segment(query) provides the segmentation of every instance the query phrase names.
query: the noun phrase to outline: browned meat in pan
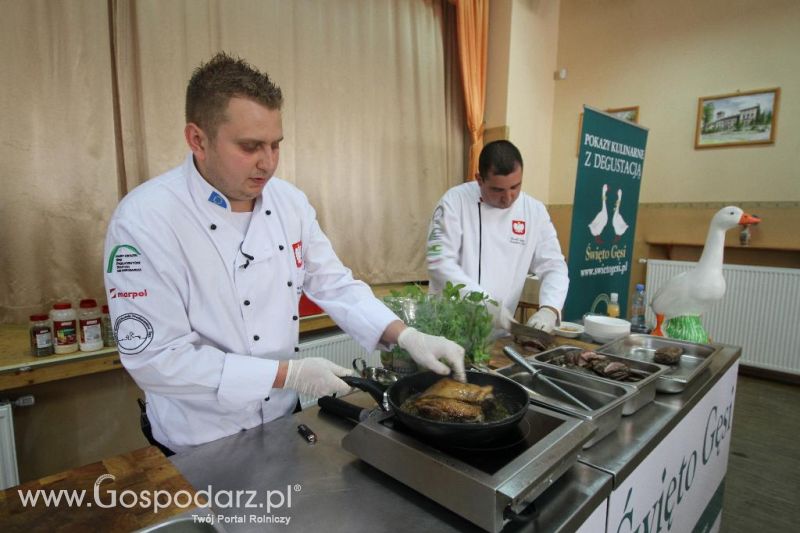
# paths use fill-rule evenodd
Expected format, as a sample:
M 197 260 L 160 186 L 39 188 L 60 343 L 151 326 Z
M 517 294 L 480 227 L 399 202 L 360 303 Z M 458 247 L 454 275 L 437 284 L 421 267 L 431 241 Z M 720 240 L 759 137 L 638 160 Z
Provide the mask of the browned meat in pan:
M 483 410 L 479 404 L 474 404 L 452 399 L 437 397 L 421 397 L 416 400 L 415 405 L 420 415 L 433 420 L 446 421 L 471 422 L 483 422 Z
M 420 399 L 436 397 L 440 398 L 451 399 L 471 403 L 480 403 L 492 397 L 493 390 L 493 386 L 480 386 L 467 383 L 462 383 L 449 378 L 443 378 L 432 385 L 420 395 Z

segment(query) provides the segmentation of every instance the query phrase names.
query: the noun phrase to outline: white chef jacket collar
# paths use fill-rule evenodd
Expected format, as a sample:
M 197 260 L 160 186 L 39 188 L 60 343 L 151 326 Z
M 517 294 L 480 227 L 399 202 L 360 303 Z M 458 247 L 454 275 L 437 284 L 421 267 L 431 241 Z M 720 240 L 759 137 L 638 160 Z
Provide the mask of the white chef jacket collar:
M 188 183 L 194 202 L 204 215 L 214 217 L 219 217 L 219 210 L 231 211 L 230 201 L 218 190 L 209 183 L 199 172 L 194 161 L 192 153 L 189 153 L 185 161 L 186 173 L 189 183 Z
M 231 212 L 230 202 L 221 192 L 206 181 L 196 168 L 192 152 L 185 159 L 186 173 L 189 181 L 188 185 L 194 203 L 202 217 L 206 218 L 209 224 L 219 223 L 228 216 L 222 216 L 221 210 Z M 279 224 L 274 208 L 264 208 L 264 192 L 256 200 L 250 224 L 245 238 L 240 247 L 240 251 L 253 258 L 249 262 L 257 262 L 272 257 L 275 253 L 275 245 L 271 237 L 268 225 L 271 217 L 275 224 Z M 249 257 L 243 256 L 236 261 L 246 262 Z M 265 213 L 269 211 L 269 216 Z

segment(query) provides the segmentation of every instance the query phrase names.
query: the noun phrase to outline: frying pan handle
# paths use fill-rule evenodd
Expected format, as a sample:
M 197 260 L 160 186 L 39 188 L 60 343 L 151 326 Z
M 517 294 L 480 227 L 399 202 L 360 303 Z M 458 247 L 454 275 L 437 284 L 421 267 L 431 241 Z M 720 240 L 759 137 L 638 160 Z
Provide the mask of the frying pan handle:
M 360 376 L 364 376 L 367 369 L 367 363 L 364 359 L 359 357 L 360 358 L 355 358 L 352 362 L 352 367 Z
M 370 394 L 373 398 L 383 410 L 389 410 L 385 404 L 384 399 L 385 388 L 379 382 L 355 376 L 344 376 L 341 379 L 350 386 L 361 390 Z
M 340 399 L 329 396 L 323 396 L 318 399 L 318 405 L 321 410 L 332 414 L 358 423 L 368 416 L 368 410 L 362 408 Z

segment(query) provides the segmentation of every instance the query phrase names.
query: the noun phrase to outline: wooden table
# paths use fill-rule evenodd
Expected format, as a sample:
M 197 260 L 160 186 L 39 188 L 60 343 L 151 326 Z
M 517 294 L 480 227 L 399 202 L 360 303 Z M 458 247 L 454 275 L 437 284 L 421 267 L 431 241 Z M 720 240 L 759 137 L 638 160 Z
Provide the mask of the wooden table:
M 28 326 L 20 325 L 0 325 L 0 391 L 22 387 L 122 368 L 120 358 L 116 347 L 107 347 L 91 352 L 78 351 L 63 355 L 33 356 L 30 352 L 28 333 Z M 325 314 L 304 317 L 300 318 L 300 332 L 304 333 L 334 327 L 335 323 Z
M 170 461 L 156 448 L 151 446 L 36 480 L 0 492 L 0 523 L 4 531 L 131 531 L 161 522 L 170 517 L 198 507 L 193 504 L 183 506 L 190 498 L 182 493 L 178 500 L 181 506 L 175 505 L 174 498 L 179 491 L 186 491 L 193 502 L 196 492 Z M 63 497 L 59 505 L 45 505 L 41 500 L 35 505 L 23 505 L 19 493 L 38 490 L 55 493 L 61 490 L 85 492 L 83 503 L 79 505 L 67 505 Z M 160 505 L 168 502 L 167 495 L 159 496 L 159 512 L 154 512 L 154 506 L 139 505 L 144 501 L 143 495 L 153 496 L 156 490 L 168 491 L 173 504 L 163 509 Z M 114 476 L 100 480 L 97 503 L 94 497 L 95 483 L 104 475 Z M 130 505 L 134 498 L 129 492 L 123 497 L 123 491 L 132 491 L 138 498 L 136 505 Z M 115 493 L 117 500 L 117 506 L 109 506 Z
M 27 326 L 15 325 L 1 325 L 0 330 L 0 391 L 110 370 L 122 367 L 115 347 L 106 347 L 99 350 L 88 352 L 77 351 L 69 354 L 42 356 L 31 356 L 29 343 Z

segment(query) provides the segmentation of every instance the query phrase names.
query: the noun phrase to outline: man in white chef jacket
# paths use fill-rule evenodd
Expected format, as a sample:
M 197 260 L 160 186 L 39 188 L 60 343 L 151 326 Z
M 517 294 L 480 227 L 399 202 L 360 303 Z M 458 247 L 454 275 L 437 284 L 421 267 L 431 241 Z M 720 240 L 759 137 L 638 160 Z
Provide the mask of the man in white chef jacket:
M 187 87 L 185 137 L 191 151 L 181 165 L 137 187 L 121 201 L 110 222 L 105 243 L 105 283 L 122 363 L 146 394 L 148 414 L 154 439 L 174 452 L 236 433 L 292 412 L 298 403 L 298 392 L 318 396 L 351 390 L 340 378 L 352 372 L 321 358 L 297 359 L 299 332 L 298 302 L 302 290 L 366 350 L 398 343 L 424 368 L 463 378 L 463 349 L 447 339 L 426 335 L 404 325 L 339 261 L 316 219 L 315 211 L 303 193 L 292 185 L 274 176 L 283 135 L 281 118 L 282 92 L 268 77 L 241 60 L 220 53 L 195 71 Z
M 559 321 L 569 285 L 568 270 L 555 231 L 544 204 L 521 191 L 523 164 L 519 150 L 510 141 L 502 140 L 486 144 L 479 157 L 479 170 L 475 180 L 453 187 L 443 195 L 434 211 L 430 226 L 427 247 L 427 259 L 431 293 L 440 292 L 447 281 L 465 284 L 465 291 L 478 291 L 488 295 L 500 305 L 486 305 L 493 317 L 493 325 L 498 330 L 509 330 L 527 275 L 535 274 L 540 278 L 539 309 L 526 324 L 549 333 Z

